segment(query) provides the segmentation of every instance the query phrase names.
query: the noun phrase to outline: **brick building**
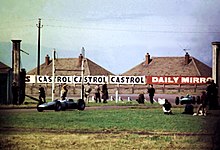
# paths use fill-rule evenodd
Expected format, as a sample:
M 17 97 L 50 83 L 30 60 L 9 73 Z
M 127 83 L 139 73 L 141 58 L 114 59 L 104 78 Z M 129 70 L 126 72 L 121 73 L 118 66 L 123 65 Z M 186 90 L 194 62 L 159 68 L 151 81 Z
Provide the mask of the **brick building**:
M 81 54 L 78 58 L 55 58 L 55 76 L 80 76 L 81 74 L 81 65 L 83 57 Z M 114 74 L 97 64 L 91 60 L 87 58 L 84 58 L 84 75 L 87 76 L 101 76 L 101 75 L 105 76 L 114 75 Z M 48 55 L 45 57 L 45 61 L 44 63 L 40 65 L 40 75 L 47 76 L 52 76 L 52 69 L 53 65 L 52 61 Z M 71 84 L 67 87 L 69 88 L 68 95 L 71 96 L 78 96 L 80 95 L 81 85 L 79 84 Z M 37 96 L 38 94 L 38 84 L 27 84 L 26 87 L 26 93 L 29 95 L 33 95 Z M 44 87 L 48 96 L 52 95 L 51 94 L 51 84 L 43 84 Z M 56 96 L 60 96 L 61 84 L 56 84 L 55 87 L 55 92 Z M 26 75 L 36 75 L 37 73 L 37 68 L 35 68 L 26 73 L 28 74 Z M 94 86 L 96 85 L 92 85 L 92 87 Z
M 184 57 L 150 57 L 149 53 L 148 52 L 145 56 L 145 61 L 141 62 L 141 63 L 122 74 L 123 75 L 134 75 L 139 76 L 137 75 L 152 76 L 171 76 L 169 77 L 176 76 L 187 76 L 208 77 L 212 77 L 212 68 L 203 63 L 194 57 L 190 56 L 187 52 Z M 158 89 L 163 91 L 161 92 L 176 92 L 176 91 L 180 92 L 184 92 L 189 90 L 189 92 L 195 92 L 199 89 L 200 90 L 204 90 L 206 87 L 206 85 L 176 85 L 170 85 L 160 84 L 155 86 Z

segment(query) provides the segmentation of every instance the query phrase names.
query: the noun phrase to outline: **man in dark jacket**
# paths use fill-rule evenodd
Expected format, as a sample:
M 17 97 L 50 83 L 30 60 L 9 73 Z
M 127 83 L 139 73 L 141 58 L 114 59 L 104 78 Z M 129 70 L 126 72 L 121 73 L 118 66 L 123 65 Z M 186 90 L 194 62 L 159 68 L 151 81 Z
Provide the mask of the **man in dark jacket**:
M 102 95 L 103 103 L 107 103 L 107 99 L 109 98 L 108 94 L 108 90 L 106 82 L 105 82 L 103 86 L 102 87 Z
M 39 86 L 39 99 L 41 104 L 42 102 L 46 103 L 45 97 L 46 99 L 46 97 L 44 88 L 40 85 Z M 42 100 L 43 98 L 43 102 Z
M 215 109 L 218 107 L 217 92 L 217 86 L 214 82 L 214 80 L 212 80 L 208 82 L 209 84 L 207 87 L 206 92 L 207 90 L 207 96 L 209 104 L 209 108 L 210 110 Z
M 155 88 L 154 90 L 153 85 L 150 85 L 150 89 L 149 87 L 148 91 L 151 104 L 153 104 L 153 99 L 155 91 Z

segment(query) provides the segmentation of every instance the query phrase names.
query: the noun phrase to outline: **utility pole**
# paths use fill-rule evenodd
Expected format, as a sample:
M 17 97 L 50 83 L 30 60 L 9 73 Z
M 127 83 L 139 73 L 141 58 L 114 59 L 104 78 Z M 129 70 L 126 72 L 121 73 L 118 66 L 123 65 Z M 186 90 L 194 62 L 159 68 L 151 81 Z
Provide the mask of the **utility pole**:
M 55 69 L 56 71 L 55 66 L 55 61 L 56 51 L 57 50 L 53 49 L 52 56 L 53 56 L 52 61 L 53 64 L 52 69 L 52 102 L 54 100 L 55 90 Z
M 38 29 L 38 55 L 37 68 L 37 75 L 40 75 L 40 29 L 44 26 L 42 25 L 41 24 L 41 18 L 37 19 L 39 20 L 38 23 L 37 25 L 36 23 L 36 25 Z
M 83 46 L 81 50 L 82 56 L 81 69 L 81 79 L 82 77 L 81 84 L 81 99 L 85 100 L 84 99 L 84 66 L 85 54 L 85 50 Z

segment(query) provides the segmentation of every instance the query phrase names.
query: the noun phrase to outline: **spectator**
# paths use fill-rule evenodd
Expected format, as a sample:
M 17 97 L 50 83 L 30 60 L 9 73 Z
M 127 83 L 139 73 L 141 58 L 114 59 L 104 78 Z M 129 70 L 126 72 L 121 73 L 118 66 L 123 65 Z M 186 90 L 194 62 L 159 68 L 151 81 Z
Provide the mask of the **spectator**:
M 153 101 L 155 100 L 153 100 L 155 92 L 155 88 L 154 90 L 153 85 L 150 85 L 150 88 L 148 88 L 148 91 L 151 104 L 153 104 Z
M 191 103 L 187 103 L 185 106 L 185 108 L 183 114 L 188 114 L 193 115 L 194 113 L 194 107 Z
M 207 112 L 207 107 L 206 109 L 208 102 L 207 96 L 205 91 L 203 91 L 201 97 L 200 101 L 201 99 L 201 103 L 198 108 L 196 113 L 192 114 L 195 116 L 196 115 L 201 115 L 206 116 Z M 201 110 L 202 113 L 200 113 Z
M 166 99 L 165 98 L 165 103 L 163 105 L 163 110 L 164 114 L 169 114 L 167 115 L 173 114 L 171 109 L 172 107 L 171 103 Z
M 143 92 L 141 93 L 140 93 L 137 100 L 136 101 L 140 104 L 144 104 L 145 97 L 144 96 L 144 92 Z
M 90 86 L 90 83 L 86 83 L 88 84 L 85 86 L 85 97 L 87 102 L 89 103 L 89 97 L 92 90 Z
M 46 99 L 46 97 L 44 88 L 40 85 L 39 86 L 39 97 L 40 103 L 44 103 L 42 102 L 46 103 L 45 97 Z M 42 100 L 43 98 L 43 102 Z
M 99 103 L 101 103 L 100 92 L 101 89 L 100 88 L 98 84 L 95 88 L 95 99 L 94 97 L 96 104 L 99 100 Z
M 13 105 L 17 105 L 18 103 L 18 89 L 19 89 L 15 81 L 14 83 L 13 81 L 12 88 L 13 101 Z
M 66 99 L 68 90 L 67 87 L 67 85 L 65 83 L 62 87 L 61 92 L 61 99 L 64 100 Z
M 207 91 L 207 96 L 209 104 L 209 108 L 210 110 L 215 109 L 218 107 L 217 92 L 217 86 L 214 82 L 214 80 L 210 80 L 212 81 L 208 81 L 209 86 L 208 84 L 206 91 Z
M 108 94 L 108 90 L 106 82 L 105 82 L 102 87 L 102 95 L 103 103 L 107 103 L 107 99 L 109 98 Z

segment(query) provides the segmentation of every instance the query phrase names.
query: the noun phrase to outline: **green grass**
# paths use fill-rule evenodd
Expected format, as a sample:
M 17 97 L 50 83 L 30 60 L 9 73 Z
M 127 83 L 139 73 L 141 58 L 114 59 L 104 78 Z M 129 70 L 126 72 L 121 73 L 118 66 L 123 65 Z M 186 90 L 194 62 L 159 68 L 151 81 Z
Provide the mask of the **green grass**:
M 41 113 L 37 112 L 30 112 L 8 113 L 0 116 L 1 123 L 0 127 L 10 127 L 17 128 L 15 127 L 26 128 L 47 128 L 51 129 L 74 130 L 90 130 L 94 131 L 101 130 L 117 130 L 140 131 L 155 131 L 159 132 L 163 131 L 170 132 L 204 132 L 203 129 L 204 120 L 203 117 L 194 117 L 190 115 L 185 115 L 181 114 L 182 108 L 174 108 L 174 115 L 163 115 L 161 108 L 156 109 L 131 109 L 109 110 L 94 110 L 76 111 L 78 110 L 57 112 L 51 111 L 46 111 Z
M 80 111 L 76 110 L 55 112 L 56 111 L 47 111 L 41 112 L 27 110 L 23 111 L 15 110 L 0 110 L 1 113 L 0 118 L 1 121 L 0 126 L 0 149 L 64 149 L 72 149 L 95 150 L 99 149 L 114 150 L 141 149 L 212 149 L 212 136 L 208 136 L 192 135 L 198 133 L 204 134 L 207 133 L 213 133 L 214 129 L 219 118 L 217 115 L 212 115 L 205 117 L 186 115 L 181 114 L 184 108 L 173 108 L 174 115 L 164 115 L 161 108 L 139 109 L 137 105 L 136 107 L 128 109 L 96 110 L 88 110 Z M 189 133 L 188 135 L 184 135 L 184 133 Z

